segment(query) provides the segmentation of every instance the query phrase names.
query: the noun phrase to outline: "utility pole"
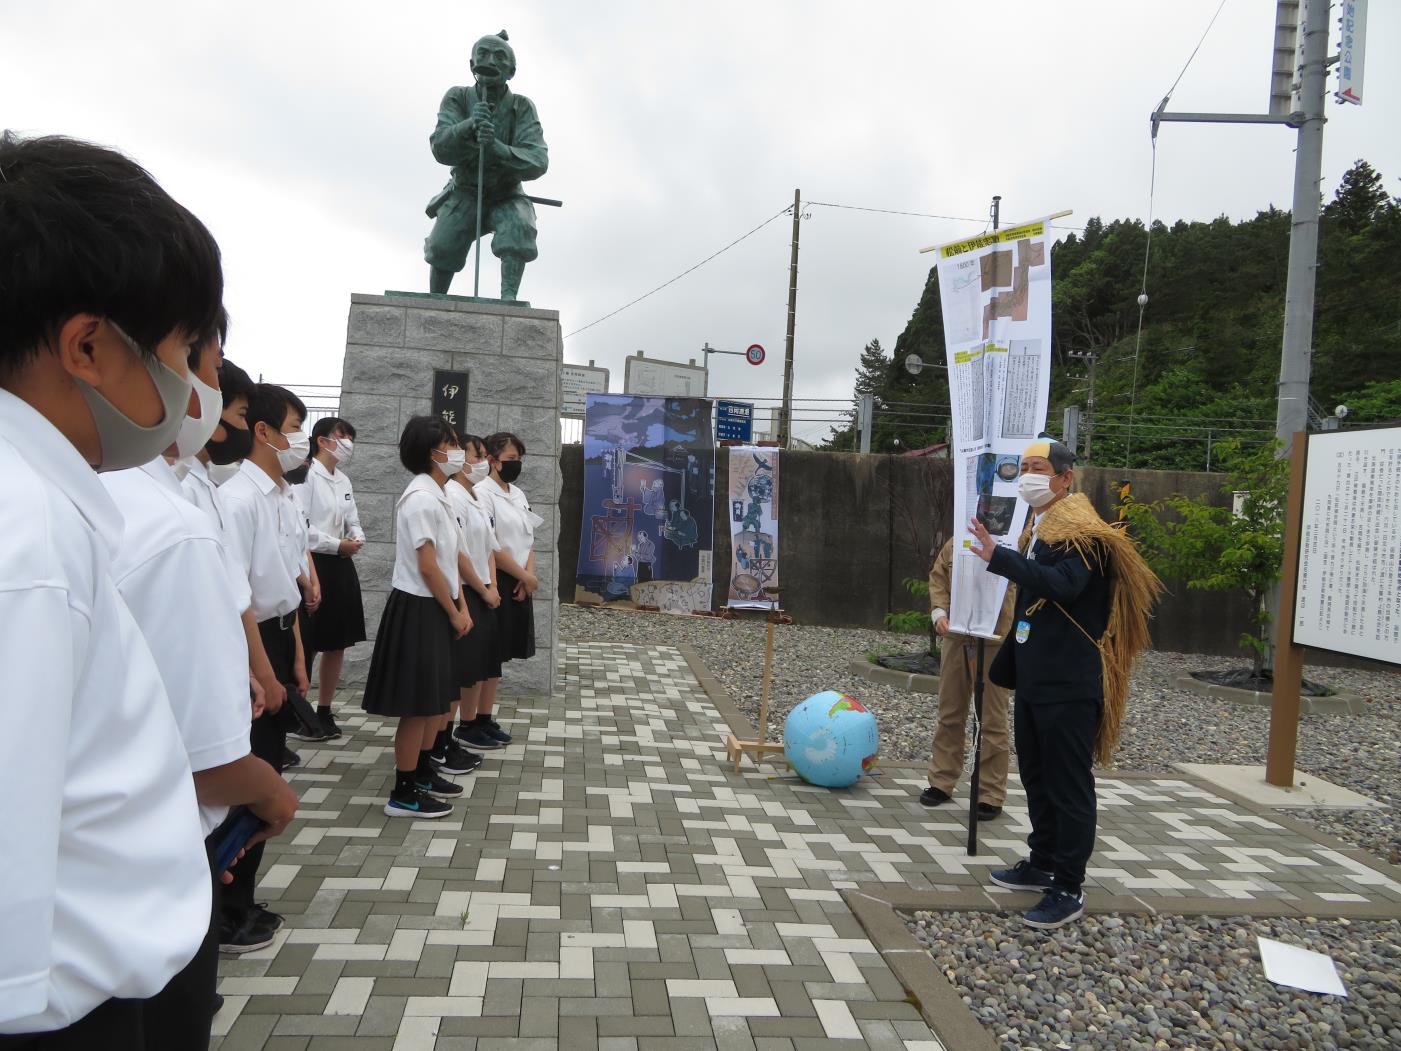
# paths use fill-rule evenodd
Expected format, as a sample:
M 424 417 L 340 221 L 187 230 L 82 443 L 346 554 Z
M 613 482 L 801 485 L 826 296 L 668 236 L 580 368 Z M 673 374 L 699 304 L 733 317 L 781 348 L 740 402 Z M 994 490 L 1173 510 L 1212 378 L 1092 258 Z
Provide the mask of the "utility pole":
M 1092 350 L 1082 352 L 1069 352 L 1067 356 L 1073 359 L 1086 361 L 1088 368 L 1088 390 L 1087 409 L 1085 421 L 1085 435 L 1084 460 L 1090 463 L 1092 454 L 1092 443 L 1095 414 L 1096 367 L 1098 354 Z
M 1000 203 L 1002 199 L 1000 195 L 994 195 L 992 199 L 991 218 L 993 231 L 998 230 L 1000 225 Z
M 1294 433 L 1307 431 L 1320 203 L 1320 188 L 1327 77 L 1329 4 L 1323 0 L 1305 0 L 1303 9 L 1301 58 L 1299 69 L 1302 116 L 1298 131 L 1280 377 L 1278 391 L 1276 436 L 1283 444 L 1280 454 L 1287 457 Z
M 786 449 L 790 446 L 792 405 L 794 350 L 800 227 L 802 205 L 800 189 L 794 189 L 790 273 L 785 351 L 785 359 L 782 406 L 780 412 L 778 442 L 779 448 Z

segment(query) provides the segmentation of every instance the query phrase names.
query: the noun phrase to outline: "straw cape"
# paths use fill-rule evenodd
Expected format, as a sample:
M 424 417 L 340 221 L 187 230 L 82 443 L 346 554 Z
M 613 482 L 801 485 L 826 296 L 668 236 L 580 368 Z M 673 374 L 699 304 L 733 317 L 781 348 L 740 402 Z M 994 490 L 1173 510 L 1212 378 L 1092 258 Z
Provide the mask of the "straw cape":
M 1104 707 L 1095 742 L 1095 760 L 1104 766 L 1110 762 L 1119 740 L 1134 663 L 1149 643 L 1148 619 L 1164 586 L 1139 553 L 1136 543 L 1124 531 L 1105 522 L 1085 495 L 1076 493 L 1054 503 L 1041 517 L 1036 537 L 1050 545 L 1068 545 L 1105 575 L 1112 591 L 1107 631 L 1096 640 L 1058 603 L 1053 603 L 1099 650 L 1102 661 Z M 1033 612 L 1047 601 L 1039 598 L 1027 612 Z

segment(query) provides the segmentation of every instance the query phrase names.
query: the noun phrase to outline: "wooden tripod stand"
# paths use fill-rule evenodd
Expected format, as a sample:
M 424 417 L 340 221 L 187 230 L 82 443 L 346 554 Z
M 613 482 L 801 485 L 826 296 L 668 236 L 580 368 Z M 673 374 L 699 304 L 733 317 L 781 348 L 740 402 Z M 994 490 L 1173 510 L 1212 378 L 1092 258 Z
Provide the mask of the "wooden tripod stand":
M 756 766 L 770 753 L 782 753 L 784 745 L 780 742 L 772 742 L 767 739 L 767 727 L 775 633 L 776 624 L 792 624 L 792 618 L 787 616 L 778 606 L 778 589 L 765 588 L 765 592 L 769 595 L 772 603 L 771 607 L 765 611 L 767 626 L 762 685 L 756 740 L 741 740 L 732 734 L 727 738 L 726 745 L 727 758 L 734 763 L 734 772 L 739 772 L 745 754 L 751 754 Z

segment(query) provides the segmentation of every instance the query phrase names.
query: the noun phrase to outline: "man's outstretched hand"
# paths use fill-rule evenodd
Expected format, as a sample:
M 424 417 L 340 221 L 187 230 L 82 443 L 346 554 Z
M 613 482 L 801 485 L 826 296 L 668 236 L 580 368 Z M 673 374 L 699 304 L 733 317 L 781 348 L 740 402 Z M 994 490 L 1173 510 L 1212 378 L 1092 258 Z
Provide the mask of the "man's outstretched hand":
M 974 517 L 970 521 L 969 527 L 974 537 L 976 542 L 972 549 L 975 554 L 986 563 L 990 561 L 997 546 L 996 542 L 978 518 Z

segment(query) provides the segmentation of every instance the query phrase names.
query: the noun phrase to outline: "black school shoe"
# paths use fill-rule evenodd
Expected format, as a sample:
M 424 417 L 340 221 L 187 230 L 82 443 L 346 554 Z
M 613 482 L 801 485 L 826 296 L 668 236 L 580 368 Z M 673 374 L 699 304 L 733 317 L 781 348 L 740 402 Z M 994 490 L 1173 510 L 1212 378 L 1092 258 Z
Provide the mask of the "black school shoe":
M 980 821 L 989 821 L 1001 816 L 1003 808 L 1000 806 L 979 802 L 976 809 L 977 816 Z
M 323 731 L 326 735 L 324 740 L 333 740 L 342 738 L 342 733 L 335 720 L 333 713 L 329 710 L 322 712 L 318 711 L 317 715 Z
M 431 757 L 439 772 L 452 775 L 460 775 L 474 773 L 483 763 L 481 756 L 467 750 L 460 745 L 454 740 L 447 749 L 443 758 Z
M 511 744 L 513 740 L 513 736 L 505 732 L 497 721 L 489 716 L 478 716 L 476 721 L 478 725 L 482 727 L 489 736 L 503 746 Z
M 284 746 L 282 768 L 284 771 L 294 769 L 300 766 L 301 762 L 299 755 L 288 748 Z
M 274 925 L 263 918 L 264 911 L 255 905 L 240 915 L 225 915 L 221 923 L 219 938 L 219 952 L 229 954 L 238 955 L 263 949 L 272 945 L 276 934 L 282 923 L 281 918 L 270 912 L 265 915 L 277 918 Z
M 442 778 L 436 773 L 431 773 L 426 776 L 419 774 L 415 776 L 415 786 L 420 794 L 443 799 L 450 799 L 463 794 L 463 789 L 460 785 Z
M 989 871 L 989 878 L 992 883 L 1006 889 L 1019 891 L 1050 892 L 1054 881 L 1052 874 L 1031 865 L 1028 860 L 1020 860 L 1010 869 L 995 870 Z
M 446 817 L 452 812 L 452 806 L 425 794 L 415 788 L 403 793 L 392 791 L 384 809 L 385 814 L 390 817 L 418 819 L 434 819 Z
M 1053 930 L 1084 916 L 1084 902 L 1083 893 L 1073 894 L 1066 890 L 1054 887 L 1046 891 L 1040 903 L 1024 915 L 1024 922 L 1031 927 L 1044 930 Z
M 933 786 L 928 786 L 919 797 L 919 802 L 926 807 L 932 807 L 941 805 L 951 800 L 952 796 L 944 791 Z
M 487 728 L 477 721 L 459 726 L 454 730 L 454 737 L 465 747 L 479 751 L 499 749 L 504 744 L 491 734 Z

